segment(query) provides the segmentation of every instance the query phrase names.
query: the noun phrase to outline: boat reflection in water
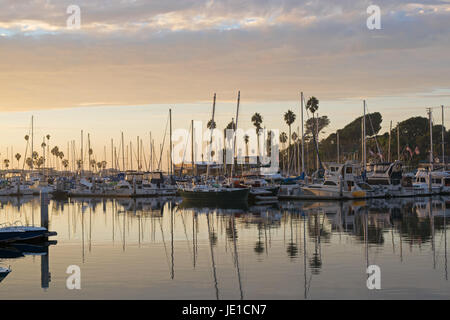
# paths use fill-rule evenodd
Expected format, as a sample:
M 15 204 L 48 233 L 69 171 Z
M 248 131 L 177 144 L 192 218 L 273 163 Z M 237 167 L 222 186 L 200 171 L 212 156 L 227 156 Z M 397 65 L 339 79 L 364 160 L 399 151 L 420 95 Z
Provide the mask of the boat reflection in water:
M 275 206 L 245 206 L 232 204 L 206 207 L 184 202 L 180 197 L 125 199 L 77 198 L 60 201 L 51 201 L 49 207 L 49 224 L 57 233 L 58 245 L 53 247 L 49 262 L 48 245 L 33 247 L 10 245 L 0 248 L 0 265 L 5 268 L 11 266 L 12 273 L 0 285 L 0 298 L 117 299 L 328 299 L 415 298 L 447 298 L 450 293 L 447 270 L 447 243 L 446 226 L 450 217 L 450 198 L 442 197 L 417 199 L 375 199 L 364 201 L 332 202 L 314 202 L 302 201 L 280 202 Z M 20 199 L 0 199 L 2 211 L 0 223 L 19 220 L 25 224 L 39 224 L 40 203 L 38 198 Z M 79 265 L 82 273 L 82 289 L 79 294 L 66 288 L 66 270 L 69 265 Z M 382 290 L 367 290 L 367 267 L 374 264 L 380 266 L 382 274 Z M 37 273 L 34 254 L 41 254 L 42 274 L 42 288 L 48 288 L 45 292 L 35 290 Z M 49 269 L 52 265 L 52 283 L 50 287 Z

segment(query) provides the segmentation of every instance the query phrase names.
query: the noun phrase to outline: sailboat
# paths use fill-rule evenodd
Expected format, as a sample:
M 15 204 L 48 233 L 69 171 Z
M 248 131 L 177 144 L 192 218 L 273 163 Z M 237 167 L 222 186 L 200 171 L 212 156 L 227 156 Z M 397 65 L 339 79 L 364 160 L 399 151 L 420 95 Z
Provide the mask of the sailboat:
M 236 188 L 231 186 L 218 184 L 204 183 L 206 184 L 194 184 L 190 186 L 181 186 L 178 191 L 179 195 L 186 201 L 192 202 L 195 201 L 199 201 L 203 203 L 212 203 L 217 204 L 235 202 L 248 202 L 249 188 Z M 212 117 L 211 123 L 214 123 L 214 119 L 216 99 L 216 94 L 214 94 Z M 237 108 L 237 115 L 239 111 L 240 93 L 238 93 Z M 215 127 L 211 125 L 211 132 L 210 147 L 212 143 L 212 131 Z M 207 167 L 206 182 L 208 179 L 209 167 Z M 235 130 L 237 129 L 238 117 L 236 117 L 236 126 Z M 234 161 L 234 155 L 233 157 L 233 163 Z M 231 175 L 232 177 L 233 171 Z M 234 145 L 235 147 L 235 140 Z

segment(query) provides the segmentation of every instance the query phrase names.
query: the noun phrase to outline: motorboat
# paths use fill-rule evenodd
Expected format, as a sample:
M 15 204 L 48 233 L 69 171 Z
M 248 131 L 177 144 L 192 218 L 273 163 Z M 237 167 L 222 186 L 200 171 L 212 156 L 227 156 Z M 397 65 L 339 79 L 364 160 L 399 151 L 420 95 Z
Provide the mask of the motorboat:
M 434 171 L 430 169 L 423 168 L 419 168 L 415 176 L 415 182 L 413 182 L 413 186 L 417 193 L 422 194 L 446 194 L 450 193 L 450 172 L 446 171 Z
M 45 238 L 49 236 L 57 235 L 55 232 L 48 232 L 47 228 L 41 227 L 29 226 L 25 226 L 19 225 L 17 222 L 13 224 L 4 224 L 0 225 L 0 243 L 7 243 L 19 241 L 27 241 Z
M 302 188 L 303 192 L 303 199 L 317 199 L 330 200 L 353 199 L 363 199 L 367 198 L 380 197 L 384 196 L 383 192 L 374 189 L 364 181 L 361 175 L 361 166 L 357 162 L 348 161 L 344 164 L 334 163 L 325 163 L 325 173 L 323 182 L 306 185 Z

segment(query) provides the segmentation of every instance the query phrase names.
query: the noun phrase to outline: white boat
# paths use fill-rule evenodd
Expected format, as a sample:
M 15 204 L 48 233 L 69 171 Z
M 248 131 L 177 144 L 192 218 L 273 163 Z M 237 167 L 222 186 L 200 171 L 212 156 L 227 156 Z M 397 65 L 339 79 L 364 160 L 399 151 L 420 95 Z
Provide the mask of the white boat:
M 344 164 L 332 163 L 325 163 L 325 177 L 323 183 L 310 184 L 303 187 L 303 199 L 320 199 L 329 200 L 352 199 L 361 199 L 377 197 L 382 197 L 385 195 L 382 191 L 373 189 L 370 185 L 363 181 L 361 174 L 361 166 L 357 163 L 348 161 Z
M 427 170 L 424 168 L 419 168 L 416 174 L 415 178 L 415 182 L 413 182 L 413 186 L 418 194 L 441 194 L 450 193 L 450 173 L 446 171 L 435 171 Z
M 133 196 L 140 197 L 165 196 L 172 196 L 176 195 L 177 191 L 177 185 L 172 185 L 166 182 L 162 173 L 163 172 L 153 172 L 146 175 L 146 179 L 134 179 L 132 183 L 133 183 Z

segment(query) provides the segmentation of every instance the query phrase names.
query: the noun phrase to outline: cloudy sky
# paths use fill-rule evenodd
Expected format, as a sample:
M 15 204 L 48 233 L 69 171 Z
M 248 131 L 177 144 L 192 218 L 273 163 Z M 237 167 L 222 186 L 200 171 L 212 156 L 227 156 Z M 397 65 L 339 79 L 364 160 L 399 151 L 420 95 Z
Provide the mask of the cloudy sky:
M 290 108 L 299 111 L 299 92 L 304 91 L 306 96 L 315 95 L 321 102 L 320 113 L 329 115 L 331 122 L 328 134 L 362 113 L 362 98 L 368 101 L 369 111 L 382 111 L 385 130 L 391 121 L 399 121 L 411 115 L 425 115 L 425 108 L 450 104 L 450 0 L 415 1 L 401 0 L 322 0 L 318 1 L 284 0 L 85 0 L 0 0 L 0 123 L 7 131 L 1 139 L 1 158 L 6 152 L 6 144 L 23 150 L 23 137 L 29 125 L 31 114 L 36 116 L 37 134 L 54 133 L 57 143 L 63 144 L 69 139 L 78 139 L 80 128 L 91 132 L 101 147 L 122 130 L 130 136 L 146 136 L 150 130 L 157 136 L 164 128 L 168 106 L 174 107 L 174 122 L 176 126 L 188 128 L 190 119 L 206 120 L 209 116 L 213 92 L 218 95 L 218 125 L 226 124 L 234 114 L 237 91 L 242 93 L 242 125 L 250 125 L 249 118 L 256 110 L 263 114 L 266 126 L 285 130 L 281 113 Z M 381 30 L 369 30 L 366 25 L 368 5 L 379 5 L 381 12 Z M 77 4 L 81 9 L 81 28 L 77 30 L 67 29 L 67 7 Z

